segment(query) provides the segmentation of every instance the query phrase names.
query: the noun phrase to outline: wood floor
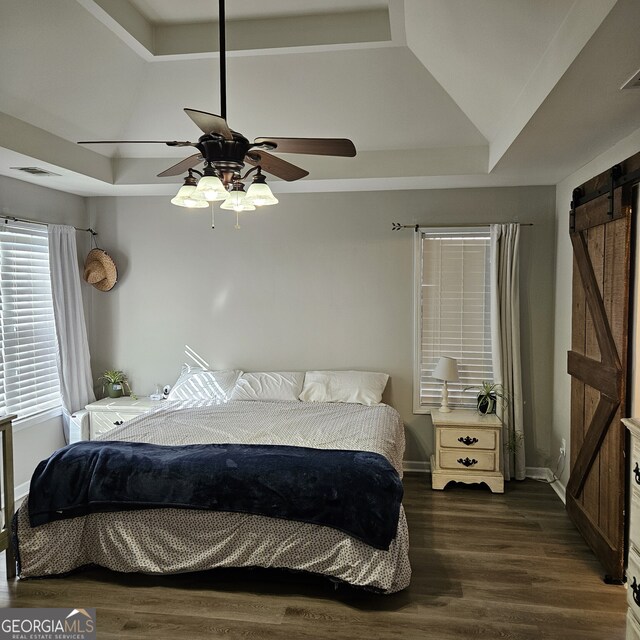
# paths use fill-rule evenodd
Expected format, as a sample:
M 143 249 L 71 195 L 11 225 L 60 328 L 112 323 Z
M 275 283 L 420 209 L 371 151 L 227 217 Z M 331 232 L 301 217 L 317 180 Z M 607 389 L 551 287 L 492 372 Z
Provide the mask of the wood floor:
M 623 640 L 626 589 L 602 583 L 602 570 L 566 516 L 563 505 L 549 486 L 532 480 L 507 484 L 505 495 L 493 495 L 485 488 L 450 485 L 445 491 L 431 491 L 427 484 L 429 476 L 418 475 L 405 478 L 405 506 L 409 522 L 413 576 L 410 588 L 393 596 L 377 596 L 343 586 L 335 590 L 331 583 L 320 578 L 267 570 L 224 570 L 166 577 L 131 576 L 93 569 L 61 579 L 0 581 L 0 606 L 31 607 L 97 607 L 98 638 L 195 640 L 203 638 L 301 640 L 321 639 L 486 640 Z

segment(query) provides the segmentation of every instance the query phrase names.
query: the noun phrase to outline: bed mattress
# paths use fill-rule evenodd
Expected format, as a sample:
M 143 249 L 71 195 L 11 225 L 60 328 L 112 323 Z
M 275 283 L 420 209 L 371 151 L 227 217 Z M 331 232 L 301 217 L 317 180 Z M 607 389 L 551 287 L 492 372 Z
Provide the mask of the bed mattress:
M 324 526 L 248 514 L 163 508 L 92 514 L 30 528 L 27 499 L 18 512 L 15 522 L 20 578 L 51 576 L 67 573 L 85 565 L 99 565 L 116 571 L 166 574 L 204 570 L 219 567 L 272 567 L 313 572 L 340 581 L 386 593 L 398 592 L 409 584 L 411 571 L 408 559 L 409 542 L 405 514 L 401 507 L 396 535 L 388 550 L 376 549 L 338 530 Z M 104 435 L 103 439 L 167 445 L 224 443 L 287 445 L 325 449 L 369 451 L 383 455 L 401 475 L 404 446 L 404 428 L 398 412 L 386 405 L 366 406 L 355 404 L 239 401 L 209 406 L 200 401 L 166 402 L 157 410 L 134 419 Z

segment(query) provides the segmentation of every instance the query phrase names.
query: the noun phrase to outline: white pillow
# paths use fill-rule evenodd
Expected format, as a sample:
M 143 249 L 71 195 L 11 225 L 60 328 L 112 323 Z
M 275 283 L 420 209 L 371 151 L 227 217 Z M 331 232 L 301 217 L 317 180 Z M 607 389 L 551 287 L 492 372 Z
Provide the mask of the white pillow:
M 228 401 L 238 378 L 243 372 L 239 370 L 227 370 L 213 371 L 197 367 L 191 367 L 187 365 L 183 368 L 182 373 L 171 390 L 167 398 L 169 400 L 217 400 L 224 403 Z
M 389 376 L 383 373 L 352 371 L 307 371 L 305 377 L 304 386 L 299 397 L 301 401 L 316 402 L 332 402 L 355 403 L 366 405 L 373 405 L 381 402 L 382 395 L 386 386 Z
M 258 372 L 256 373 L 244 373 L 238 380 L 231 396 L 231 400 L 253 401 L 257 400 L 266 401 L 297 401 L 302 390 L 305 372 Z

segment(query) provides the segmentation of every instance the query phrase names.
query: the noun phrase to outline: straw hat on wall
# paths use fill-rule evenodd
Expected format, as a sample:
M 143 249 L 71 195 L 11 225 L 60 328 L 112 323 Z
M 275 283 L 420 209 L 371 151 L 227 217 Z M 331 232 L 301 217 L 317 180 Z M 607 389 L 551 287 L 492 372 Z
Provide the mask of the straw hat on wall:
M 96 248 L 90 251 L 85 261 L 83 277 L 85 281 L 101 291 L 108 291 L 113 288 L 117 281 L 117 269 L 113 260 L 104 250 Z

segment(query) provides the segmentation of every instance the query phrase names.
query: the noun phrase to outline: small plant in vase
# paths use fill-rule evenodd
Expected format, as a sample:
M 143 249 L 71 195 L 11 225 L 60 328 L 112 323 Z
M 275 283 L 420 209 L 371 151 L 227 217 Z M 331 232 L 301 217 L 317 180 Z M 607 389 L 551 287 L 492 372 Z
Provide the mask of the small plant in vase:
M 128 391 L 129 395 L 131 395 L 131 390 L 129 386 L 126 374 L 124 372 L 117 370 L 105 370 L 98 380 L 98 381 L 103 383 L 103 391 L 105 391 L 110 398 L 118 398 L 123 395 L 124 391 Z
M 504 410 L 506 410 L 510 399 L 508 394 L 501 384 L 484 381 L 478 386 L 471 386 L 464 389 L 464 391 L 473 390 L 477 391 L 477 411 L 483 415 L 495 413 L 498 405 Z M 524 434 L 515 432 L 513 427 L 507 427 L 508 433 L 505 445 L 505 449 L 513 455 L 524 442 Z
M 483 381 L 480 386 L 474 386 L 466 387 L 463 391 L 474 390 L 477 392 L 477 401 L 476 406 L 479 413 L 484 414 L 488 414 L 495 413 L 499 403 L 502 408 L 506 407 L 508 400 L 508 395 L 501 384 Z

